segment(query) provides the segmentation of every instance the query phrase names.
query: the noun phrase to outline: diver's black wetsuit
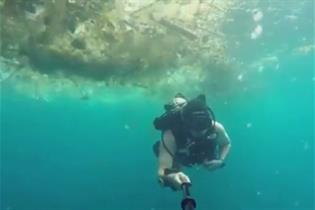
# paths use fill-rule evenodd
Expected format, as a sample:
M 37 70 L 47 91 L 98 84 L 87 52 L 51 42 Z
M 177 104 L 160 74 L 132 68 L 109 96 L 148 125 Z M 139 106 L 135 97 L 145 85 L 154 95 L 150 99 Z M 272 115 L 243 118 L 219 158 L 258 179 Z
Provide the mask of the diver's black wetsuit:
M 174 162 L 185 166 L 191 166 L 195 164 L 202 164 L 206 160 L 212 160 L 217 158 L 217 151 L 216 134 L 211 133 L 209 132 L 204 136 L 200 138 L 194 138 L 185 130 L 172 131 L 174 133 L 177 149 L 174 159 Z
M 217 148 L 216 138 L 217 134 L 215 132 L 209 130 L 206 135 L 200 138 L 196 138 L 192 137 L 185 126 L 179 118 L 178 118 L 171 128 L 170 128 L 175 138 L 177 149 L 176 154 L 170 154 L 174 157 L 173 167 L 178 169 L 181 165 L 190 167 L 195 164 L 202 164 L 204 160 L 211 160 L 216 159 L 218 155 Z M 162 143 L 163 139 L 162 140 L 155 143 L 154 148 L 154 152 L 157 156 L 159 153 L 159 144 Z M 163 132 L 161 137 L 163 138 Z M 166 146 L 164 143 L 164 147 Z M 168 150 L 168 148 L 165 149 Z

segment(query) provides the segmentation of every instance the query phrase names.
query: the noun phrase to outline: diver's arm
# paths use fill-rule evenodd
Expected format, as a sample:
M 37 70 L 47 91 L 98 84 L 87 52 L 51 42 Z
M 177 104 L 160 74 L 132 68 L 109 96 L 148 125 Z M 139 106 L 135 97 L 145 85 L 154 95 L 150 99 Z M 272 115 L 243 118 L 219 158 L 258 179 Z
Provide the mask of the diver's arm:
M 175 138 L 173 134 L 170 130 L 166 130 L 163 134 L 163 138 L 161 141 L 159 149 L 159 160 L 158 175 L 160 183 L 164 186 L 168 186 L 174 190 L 180 190 L 183 183 L 191 183 L 189 177 L 182 172 L 172 168 L 173 166 L 173 157 L 176 151 L 176 145 Z
M 165 169 L 171 169 L 173 164 L 173 158 L 171 154 L 175 154 L 176 148 L 175 138 L 171 130 L 168 130 L 164 131 L 161 142 L 159 148 L 159 154 L 158 159 L 159 163 L 158 170 L 158 175 L 161 179 L 164 175 Z M 166 146 L 167 148 L 167 149 L 165 148 Z M 164 140 L 164 144 L 163 142 Z
M 219 149 L 219 159 L 223 161 L 225 160 L 230 151 L 231 146 L 231 142 L 229 137 L 227 133 L 222 124 L 221 124 L 217 122 L 215 124 L 218 136 L 217 141 L 218 141 Z

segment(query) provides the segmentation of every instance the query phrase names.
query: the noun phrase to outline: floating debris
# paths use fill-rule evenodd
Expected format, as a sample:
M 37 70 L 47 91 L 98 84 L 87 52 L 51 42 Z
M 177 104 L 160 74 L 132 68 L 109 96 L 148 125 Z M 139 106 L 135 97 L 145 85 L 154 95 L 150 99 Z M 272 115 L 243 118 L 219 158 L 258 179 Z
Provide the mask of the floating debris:
M 243 74 L 239 74 L 237 78 L 240 82 L 241 81 L 243 80 Z
M 308 44 L 301 46 L 293 50 L 294 53 L 296 54 L 307 55 L 313 52 L 315 48 L 315 45 L 313 44 Z
M 264 68 L 263 64 L 262 66 L 261 64 L 258 68 L 258 72 L 260 73 L 263 72 Z
M 269 55 L 267 56 L 262 58 L 255 62 L 251 65 L 251 68 L 260 73 L 261 73 L 266 70 L 269 69 L 275 70 L 279 70 L 280 68 L 280 62 L 278 56 L 274 55 Z
M 257 22 L 261 21 L 263 18 L 263 12 L 262 11 L 258 9 L 254 9 L 252 12 L 253 16 L 252 16 L 254 21 Z
M 251 34 L 251 39 L 256 39 L 260 37 L 263 31 L 263 27 L 261 25 L 257 25 Z
M 271 65 L 278 64 L 279 60 L 279 58 L 275 55 L 271 55 L 269 56 L 263 57 L 261 60 L 261 62 L 265 64 L 266 65 Z
M 12 70 L 5 70 L 1 68 L 0 71 L 0 83 L 4 82 L 8 80 L 13 77 L 13 75 L 18 71 L 14 69 Z
M 125 130 L 130 130 L 130 126 L 127 124 L 125 124 L 124 127 Z
M 246 123 L 246 128 L 251 128 L 252 127 L 252 123 Z
M 34 21 L 42 15 L 44 15 L 45 10 L 46 11 L 44 7 L 45 6 L 39 5 L 34 4 L 33 6 L 34 10 L 32 12 L 30 11 L 25 10 L 24 13 L 25 11 L 25 16 L 26 18 Z
M 85 92 L 81 92 L 80 99 L 84 101 L 87 100 L 91 99 L 90 98 L 90 95 L 89 94 Z
M 298 16 L 294 15 L 287 15 L 286 14 L 285 19 L 289 20 L 294 21 L 298 19 Z
M 24 71 L 18 71 L 19 80 L 26 83 L 18 86 L 20 91 L 24 89 L 19 87 L 28 86 L 28 81 L 37 82 L 43 78 L 48 80 L 40 83 L 40 91 L 48 89 L 54 94 L 77 94 L 81 100 L 89 100 L 94 94 L 81 86 L 90 78 L 94 83 L 93 88 L 98 89 L 121 86 L 136 87 L 140 86 L 147 90 L 159 89 L 169 83 L 168 88 L 188 87 L 186 84 L 189 80 L 190 90 L 200 90 L 205 83 L 205 79 L 211 79 L 221 78 L 219 71 L 230 68 L 229 64 L 233 62 L 228 57 L 226 36 L 223 32 L 224 25 L 229 17 L 229 11 L 236 4 L 233 0 L 221 1 L 186 1 L 170 0 L 166 1 L 148 0 L 114 0 L 108 1 L 88 0 L 37 1 L 27 1 L 31 6 L 30 10 L 24 12 L 25 1 L 14 1 L 14 13 L 7 12 L 3 15 L 11 15 L 3 18 L 2 26 L 6 29 L 1 38 L 5 44 L 1 46 L 3 54 L 9 55 L 10 59 L 26 57 L 27 62 L 23 63 Z M 71 78 L 78 78 L 74 84 L 68 84 L 64 85 L 57 81 Z M 3 74 L 0 81 L 11 79 L 14 75 Z M 227 71 L 223 74 L 231 74 L 223 79 L 234 80 L 232 71 Z M 191 69 L 183 74 L 179 69 L 187 66 Z M 3 4 L 3 11 L 9 11 L 9 6 L 13 4 Z M 43 77 L 32 76 L 35 72 L 48 75 Z M 33 86 L 29 85 L 25 90 L 33 90 Z M 171 69 L 173 73 L 169 75 L 165 73 Z M 26 18 L 21 18 L 20 16 L 25 14 Z M 50 84 L 52 88 L 46 88 Z
M 181 34 L 182 34 L 190 39 L 197 39 L 199 38 L 197 34 L 195 34 L 195 32 L 190 30 L 190 29 L 184 27 L 179 24 L 172 21 L 167 20 L 163 18 L 160 21 L 160 23 L 169 28 Z

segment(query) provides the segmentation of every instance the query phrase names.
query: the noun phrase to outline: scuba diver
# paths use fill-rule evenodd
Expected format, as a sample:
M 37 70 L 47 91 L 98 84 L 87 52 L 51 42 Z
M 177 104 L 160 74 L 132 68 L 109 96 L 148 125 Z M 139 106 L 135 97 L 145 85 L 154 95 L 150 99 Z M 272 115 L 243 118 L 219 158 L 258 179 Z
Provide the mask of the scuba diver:
M 161 140 L 156 142 L 153 146 L 154 153 L 158 158 L 158 173 L 159 181 L 162 186 L 169 187 L 175 191 L 182 189 L 184 185 L 191 184 L 190 178 L 182 172 L 182 167 L 191 167 L 195 165 L 201 165 L 211 171 L 222 168 L 225 164 L 225 160 L 230 150 L 231 146 L 230 139 L 222 124 L 216 121 L 214 114 L 211 109 L 207 106 L 205 95 L 201 95 L 189 101 L 185 96 L 180 93 L 176 95 L 171 103 L 164 106 L 166 112 L 159 117 L 155 118 L 154 123 L 155 129 L 162 131 Z

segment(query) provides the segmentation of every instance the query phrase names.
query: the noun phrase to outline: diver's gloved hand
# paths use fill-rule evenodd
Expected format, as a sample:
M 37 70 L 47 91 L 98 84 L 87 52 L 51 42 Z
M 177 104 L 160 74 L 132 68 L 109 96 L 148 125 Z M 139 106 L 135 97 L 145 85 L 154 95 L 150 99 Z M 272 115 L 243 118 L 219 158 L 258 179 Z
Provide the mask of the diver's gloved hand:
M 207 169 L 211 171 L 224 167 L 225 165 L 224 161 L 219 159 L 220 160 L 216 160 L 217 159 L 213 160 L 210 160 L 212 161 L 207 160 L 203 162 L 203 164 Z
M 166 175 L 163 176 L 162 180 L 162 184 L 165 186 L 169 187 L 175 191 L 181 190 L 181 187 L 183 183 L 191 183 L 189 177 L 182 172 L 177 172 L 175 173 L 170 173 Z

